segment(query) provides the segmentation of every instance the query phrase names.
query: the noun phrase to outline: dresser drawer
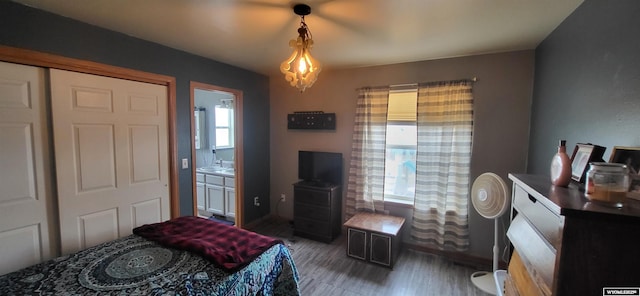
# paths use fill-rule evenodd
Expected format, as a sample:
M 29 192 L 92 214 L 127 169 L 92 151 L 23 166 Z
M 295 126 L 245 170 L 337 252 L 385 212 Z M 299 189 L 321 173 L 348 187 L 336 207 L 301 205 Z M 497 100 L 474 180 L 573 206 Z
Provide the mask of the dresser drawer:
M 537 296 L 550 295 L 551 291 L 547 290 L 543 290 L 528 270 L 517 251 L 514 251 L 509 264 L 507 278 L 504 287 L 505 295 L 510 296 L 514 295 L 529 296 Z M 541 286 L 545 288 L 545 285 Z
M 330 222 L 330 209 L 327 207 L 322 207 L 310 205 L 296 203 L 294 206 L 294 217 L 303 217 L 308 219 L 315 220 L 323 222 Z
M 331 236 L 331 227 L 330 223 L 326 223 L 313 220 L 306 219 L 295 217 L 294 222 L 295 232 L 304 232 L 319 236 Z
M 299 188 L 294 188 L 295 203 L 301 203 L 310 204 L 320 206 L 330 206 L 330 194 L 326 191 L 319 191 L 307 189 Z
M 554 252 L 558 245 L 560 237 L 561 218 L 546 207 L 533 196 L 527 193 L 524 189 L 519 186 L 514 186 L 513 205 L 520 215 L 524 215 L 531 225 L 538 232 L 539 232 L 549 245 L 553 248 Z
M 541 293 L 528 293 L 523 295 L 551 295 L 553 286 L 554 275 L 555 269 L 556 253 L 531 225 L 522 215 L 518 215 L 512 222 L 507 232 L 507 236 L 512 243 L 519 256 L 520 263 L 512 258 L 509 267 L 509 272 L 512 277 L 517 274 L 512 270 L 513 263 L 519 263 L 525 268 L 520 268 L 519 273 L 528 273 L 523 278 L 529 277 L 532 284 L 529 283 L 525 286 L 536 286 Z M 520 291 L 524 282 L 518 284 Z

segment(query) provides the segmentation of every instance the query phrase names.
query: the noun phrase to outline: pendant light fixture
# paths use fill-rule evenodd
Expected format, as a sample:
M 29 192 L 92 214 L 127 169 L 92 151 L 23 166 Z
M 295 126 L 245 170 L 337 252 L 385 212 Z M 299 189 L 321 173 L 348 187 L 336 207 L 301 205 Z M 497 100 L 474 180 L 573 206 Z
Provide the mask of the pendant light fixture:
M 298 35 L 297 39 L 291 39 L 288 45 L 294 49 L 290 57 L 280 64 L 280 71 L 285 75 L 285 79 L 292 86 L 297 88 L 302 92 L 307 88 L 312 86 L 321 70 L 321 64 L 311 56 L 310 50 L 313 44 L 312 35 L 304 20 L 305 16 L 311 14 L 311 9 L 308 5 L 302 4 L 297 4 L 293 6 L 293 12 L 301 17 L 300 27 L 298 29 Z

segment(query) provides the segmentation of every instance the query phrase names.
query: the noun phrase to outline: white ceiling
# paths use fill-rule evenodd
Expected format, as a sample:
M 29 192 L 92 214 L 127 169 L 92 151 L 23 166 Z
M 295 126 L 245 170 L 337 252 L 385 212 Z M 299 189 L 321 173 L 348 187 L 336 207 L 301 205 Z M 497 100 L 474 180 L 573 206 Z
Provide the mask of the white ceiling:
M 295 1 L 283 0 L 14 0 L 20 3 L 146 40 L 268 75 L 277 73 L 279 64 L 291 54 L 287 41 L 296 37 L 300 19 L 290 8 L 297 3 L 307 3 L 313 11 L 305 20 L 311 31 L 315 44 L 311 54 L 326 68 L 359 67 L 529 49 L 533 49 L 565 19 L 584 0 L 299 0 Z

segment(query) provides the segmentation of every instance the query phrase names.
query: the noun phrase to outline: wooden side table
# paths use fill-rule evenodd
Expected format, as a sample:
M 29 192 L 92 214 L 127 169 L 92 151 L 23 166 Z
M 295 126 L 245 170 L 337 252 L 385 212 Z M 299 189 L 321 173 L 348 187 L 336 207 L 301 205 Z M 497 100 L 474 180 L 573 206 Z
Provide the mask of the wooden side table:
M 370 213 L 357 213 L 343 225 L 348 228 L 347 251 L 347 256 L 392 268 L 400 251 L 401 239 L 397 237 L 403 226 L 405 219 L 401 217 Z

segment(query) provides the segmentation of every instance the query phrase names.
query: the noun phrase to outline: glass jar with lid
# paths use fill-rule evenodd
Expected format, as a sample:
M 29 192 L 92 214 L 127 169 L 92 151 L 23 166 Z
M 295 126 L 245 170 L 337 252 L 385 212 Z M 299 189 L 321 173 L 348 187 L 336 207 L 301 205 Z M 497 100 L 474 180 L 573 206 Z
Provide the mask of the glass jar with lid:
M 585 195 L 589 200 L 603 203 L 617 207 L 622 207 L 624 203 L 629 187 L 629 171 L 626 165 L 622 164 L 614 163 L 595 162 L 590 164 L 590 168 L 586 175 Z

